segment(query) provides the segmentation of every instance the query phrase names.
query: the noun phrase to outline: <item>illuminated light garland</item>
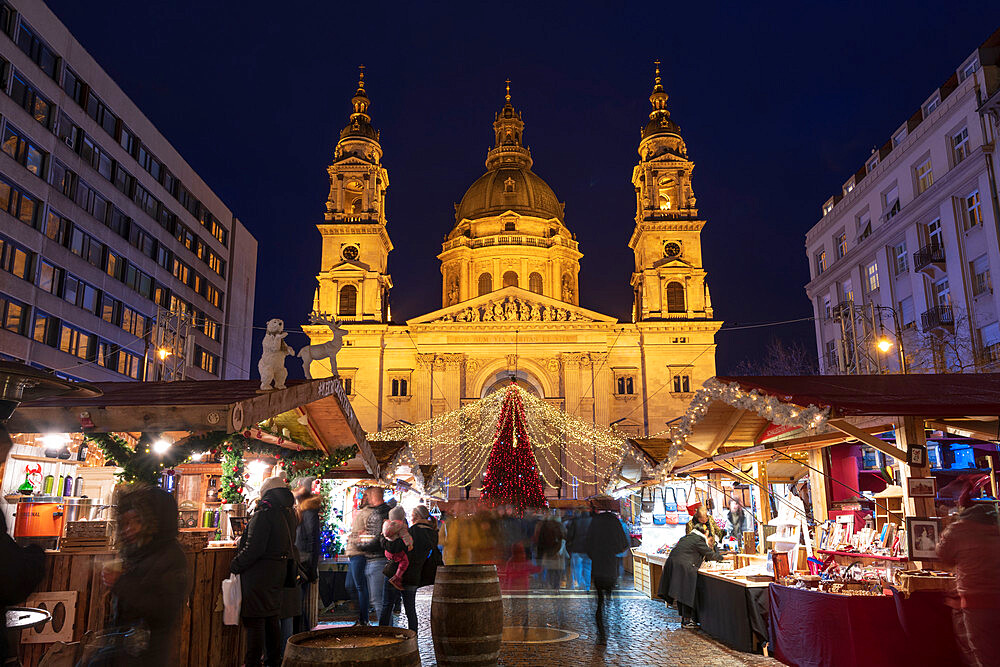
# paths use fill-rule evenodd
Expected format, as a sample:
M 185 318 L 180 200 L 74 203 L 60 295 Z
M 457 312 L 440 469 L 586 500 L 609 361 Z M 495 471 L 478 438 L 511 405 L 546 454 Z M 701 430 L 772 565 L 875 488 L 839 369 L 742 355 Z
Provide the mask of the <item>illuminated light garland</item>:
M 516 385 L 494 393 L 454 411 L 444 413 L 424 422 L 396 427 L 368 435 L 368 441 L 404 441 L 408 443 L 384 469 L 384 478 L 389 479 L 401 464 L 414 468 L 418 462 L 437 464 L 432 480 L 423 480 L 424 487 L 428 489 L 447 477 L 452 486 L 474 485 L 484 472 L 504 412 L 504 402 L 508 391 L 515 391 L 523 411 L 516 446 L 511 442 L 511 449 L 521 449 L 526 441 L 540 464 L 539 471 L 546 485 L 553 488 L 576 479 L 582 483 L 600 485 L 606 484 L 614 471 L 621 469 L 625 456 L 631 453 L 626 437 L 610 429 L 595 425 L 559 409 Z
M 755 390 L 745 391 L 736 383 L 726 383 L 713 377 L 707 380 L 691 401 L 685 414 L 665 432 L 672 441 L 668 455 L 654 468 L 648 471 L 661 479 L 667 477 L 697 424 L 705 417 L 711 404 L 718 401 L 740 409 L 754 412 L 774 424 L 782 426 L 792 426 L 814 431 L 823 426 L 829 418 L 830 408 L 811 405 L 804 407 L 781 401 L 778 397 Z
M 531 442 L 525 430 L 524 417 L 524 404 L 513 384 L 504 391 L 504 401 L 495 439 L 492 445 L 482 486 L 482 500 L 495 506 L 504 505 L 512 506 L 520 513 L 527 507 L 547 507 L 537 461 L 530 447 Z M 517 447 L 518 440 L 530 446 Z

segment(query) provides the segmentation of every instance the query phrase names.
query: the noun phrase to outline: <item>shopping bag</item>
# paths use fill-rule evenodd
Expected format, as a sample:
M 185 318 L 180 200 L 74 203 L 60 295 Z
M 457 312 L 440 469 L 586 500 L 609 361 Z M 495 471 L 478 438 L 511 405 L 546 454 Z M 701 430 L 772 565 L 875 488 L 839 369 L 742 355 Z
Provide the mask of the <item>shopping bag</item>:
M 222 582 L 223 614 L 223 621 L 225 625 L 238 625 L 240 616 L 242 596 L 241 592 L 240 577 L 238 574 L 231 574 L 230 577 Z

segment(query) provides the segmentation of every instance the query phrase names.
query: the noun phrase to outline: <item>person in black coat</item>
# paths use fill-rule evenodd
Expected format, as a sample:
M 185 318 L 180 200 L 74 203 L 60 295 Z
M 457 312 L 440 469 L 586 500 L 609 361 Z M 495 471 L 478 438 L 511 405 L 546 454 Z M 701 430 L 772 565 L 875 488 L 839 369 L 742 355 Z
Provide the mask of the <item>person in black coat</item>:
M 401 597 L 406 614 L 408 629 L 418 632 L 418 621 L 415 605 L 415 596 L 417 588 L 421 585 L 421 574 L 424 565 L 432 549 L 438 549 L 438 529 L 426 506 L 418 505 L 412 511 L 413 524 L 408 528 L 413 541 L 413 549 L 407 552 L 409 564 L 402 577 L 403 590 L 399 590 L 390 584 L 387 577 L 384 577 L 383 596 L 379 619 L 379 626 L 393 626 L 392 609 Z M 386 551 L 397 553 L 406 549 L 403 539 L 387 540 L 383 536 L 382 541 Z
M 665 563 L 656 596 L 665 599 L 668 603 L 675 602 L 682 619 L 682 626 L 688 628 L 697 627 L 696 593 L 698 570 L 705 560 L 723 561 L 723 557 L 714 551 L 714 538 L 707 536 L 698 529 L 683 536 L 671 550 Z
M 316 478 L 311 476 L 295 480 L 294 494 L 296 502 L 296 511 L 298 515 L 298 527 L 294 537 L 298 560 L 305 575 L 305 580 L 301 584 L 301 606 L 295 625 L 295 632 L 310 631 L 315 624 L 315 610 L 309 607 L 310 587 L 319 577 L 318 566 L 321 555 L 321 528 L 319 515 L 322 507 L 322 496 L 312 493 L 312 488 Z
M 175 663 L 176 632 L 191 585 L 187 560 L 178 542 L 178 510 L 175 497 L 157 487 L 139 486 L 121 494 L 116 505 L 120 546 L 120 561 L 113 561 L 102 571 L 102 580 L 111 588 L 112 602 L 111 630 L 107 643 L 84 663 L 91 666 L 114 667 L 137 664 L 164 667 Z M 143 642 L 140 638 L 148 631 L 148 642 Z
M 261 655 L 266 653 L 266 664 L 278 666 L 280 658 L 280 618 L 284 586 L 294 584 L 296 571 L 293 555 L 294 518 L 291 510 L 294 504 L 294 498 L 284 479 L 279 477 L 270 477 L 263 482 L 259 502 L 239 543 L 237 552 L 230 565 L 230 572 L 240 575 L 242 599 L 241 618 L 246 631 L 246 667 L 256 667 L 263 664 Z
M 591 561 L 586 552 L 587 546 L 587 536 L 591 522 L 591 515 L 588 511 L 573 517 L 568 523 L 566 531 L 566 547 L 570 555 L 573 578 L 573 588 L 590 591 L 591 569 Z
M 592 566 L 591 581 L 597 593 L 597 605 L 595 618 L 598 632 L 598 645 L 606 644 L 606 629 L 604 621 L 605 607 L 617 583 L 618 573 L 618 555 L 629 548 L 630 543 L 617 516 L 613 513 L 605 511 L 593 515 L 586 535 L 586 551 L 591 560 Z

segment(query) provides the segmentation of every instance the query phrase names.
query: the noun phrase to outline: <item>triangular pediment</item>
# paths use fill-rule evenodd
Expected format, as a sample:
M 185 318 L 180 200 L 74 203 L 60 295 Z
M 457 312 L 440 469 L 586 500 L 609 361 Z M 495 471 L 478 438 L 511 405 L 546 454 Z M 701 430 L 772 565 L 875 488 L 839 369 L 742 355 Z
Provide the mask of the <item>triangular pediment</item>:
M 693 266 L 691 263 L 679 257 L 671 257 L 667 258 L 662 258 L 653 263 L 652 268 L 657 268 L 675 266 L 688 268 Z
M 510 322 L 533 324 L 586 322 L 617 323 L 617 319 L 606 315 L 517 287 L 506 287 L 499 290 L 464 301 L 408 320 L 407 325 L 436 323 L 479 324 L 504 324 Z
M 352 260 L 342 259 L 342 260 L 327 270 L 329 272 L 349 270 L 359 270 L 365 272 L 371 271 L 371 267 L 367 264 L 356 260 Z

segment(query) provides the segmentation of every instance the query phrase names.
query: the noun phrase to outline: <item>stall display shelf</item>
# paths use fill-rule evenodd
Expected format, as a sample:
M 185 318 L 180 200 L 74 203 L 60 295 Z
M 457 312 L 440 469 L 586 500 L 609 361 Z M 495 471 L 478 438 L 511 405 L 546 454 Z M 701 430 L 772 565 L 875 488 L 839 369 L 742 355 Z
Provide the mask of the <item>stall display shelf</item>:
M 64 459 L 40 456 L 35 456 L 20 454 L 10 454 L 9 458 L 23 461 L 45 463 L 55 463 L 73 465 L 79 465 L 86 462 L 70 459 Z
M 899 556 L 881 556 L 873 554 L 854 552 L 849 552 L 821 549 L 817 549 L 817 552 L 823 554 L 828 555 L 848 557 L 854 557 L 897 562 L 905 562 L 909 560 L 907 557 Z

